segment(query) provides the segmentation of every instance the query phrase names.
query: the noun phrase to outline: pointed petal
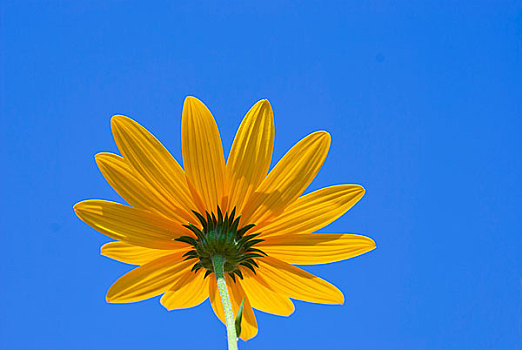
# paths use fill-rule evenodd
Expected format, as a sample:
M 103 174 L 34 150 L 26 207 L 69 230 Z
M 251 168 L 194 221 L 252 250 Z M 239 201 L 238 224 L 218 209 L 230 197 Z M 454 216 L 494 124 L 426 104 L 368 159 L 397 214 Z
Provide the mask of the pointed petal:
M 295 308 L 291 300 L 287 297 L 277 293 L 272 290 L 269 285 L 259 274 L 254 274 L 251 270 L 242 271 L 244 278 L 241 282 L 241 284 L 251 303 L 252 307 L 261 311 L 277 315 L 288 316 L 293 313 Z
M 139 301 L 147 299 L 163 293 L 175 282 L 179 279 L 192 263 L 188 261 L 183 261 L 182 257 L 180 253 L 176 253 L 168 256 L 161 257 L 132 270 L 117 280 L 110 288 L 106 298 L 108 302 L 117 303 L 126 303 Z
M 166 293 L 162 296 L 161 301 L 162 305 L 169 310 L 188 308 L 196 306 L 205 301 L 208 297 L 207 281 L 203 277 L 205 273 L 200 270 L 196 273 L 187 269 L 179 279 L 179 280 L 172 285 Z
M 252 192 L 254 191 L 267 175 L 271 162 L 273 147 L 275 130 L 273 113 L 270 104 L 267 100 L 262 100 L 258 102 L 249 110 L 241 124 L 234 140 L 227 163 L 226 167 L 229 184 L 229 198 L 230 208 L 236 207 L 239 213 Z
M 117 155 L 109 153 L 98 153 L 95 158 L 98 166 L 107 181 L 118 194 L 133 207 L 154 211 L 160 213 L 181 224 L 184 224 L 188 221 L 179 214 L 180 211 L 175 209 L 163 195 L 158 192 L 137 173 L 132 168 L 123 158 Z
M 263 237 L 273 235 L 284 235 L 298 233 L 304 234 L 313 232 L 320 229 L 334 221 L 351 208 L 364 194 L 364 187 L 357 185 L 340 185 L 329 187 L 310 193 L 299 198 L 291 204 L 278 216 L 272 219 L 267 223 L 260 224 L 258 228 L 262 233 Z
M 258 273 L 269 283 L 271 288 L 275 291 L 291 298 L 315 303 L 332 304 L 344 304 L 344 297 L 341 291 L 331 284 L 324 280 L 299 268 L 272 257 L 265 257 L 257 259 L 259 266 Z
M 182 122 L 182 142 L 183 160 L 187 177 L 197 191 L 201 196 L 208 211 L 214 211 L 221 202 L 223 194 L 225 171 L 225 165 L 223 151 L 220 137 L 218 129 L 213 117 L 207 107 L 200 101 L 193 97 L 187 97 L 184 104 Z
M 211 304 L 213 310 L 216 315 L 221 321 L 222 323 L 226 325 L 226 322 L 223 308 L 221 300 L 217 286 L 217 282 L 214 274 L 212 274 L 207 277 L 208 284 L 209 297 Z
M 364 236 L 352 234 L 294 234 L 271 237 L 265 241 L 258 244 L 261 249 L 270 256 L 284 261 L 290 264 L 305 265 L 322 264 L 344 260 L 357 256 L 372 250 L 375 248 L 375 242 L 371 239 Z
M 298 143 L 281 159 L 255 191 L 246 205 L 243 214 L 243 222 L 247 222 L 258 223 L 264 219 L 277 215 L 280 215 L 284 208 L 299 197 L 308 186 L 314 178 L 325 160 L 330 144 L 330 137 L 328 133 L 324 131 L 318 131 L 306 137 Z
M 95 229 L 111 238 L 131 244 L 154 249 L 177 249 L 182 248 L 187 245 L 173 240 L 185 232 L 184 228 L 177 223 L 157 214 L 139 209 L 130 207 L 112 202 L 100 200 L 87 200 L 77 203 L 74 207 L 75 212 L 80 219 Z
M 241 279 L 236 278 L 236 282 L 234 282 L 227 274 L 226 279 L 227 285 L 229 288 L 229 292 L 231 299 L 232 305 L 234 312 L 236 316 L 240 306 L 243 299 L 245 299 L 243 311 L 241 326 L 241 331 L 240 338 L 245 341 L 250 339 L 257 335 L 258 331 L 257 322 L 251 305 L 249 299 L 247 295 L 243 289 L 241 283 Z
M 257 334 L 257 322 L 248 298 L 246 296 L 243 312 L 243 316 L 241 325 L 242 329 L 241 334 L 241 339 L 247 340 L 253 337 Z M 222 303 L 217 287 L 217 283 L 214 274 L 209 276 L 209 296 L 213 310 L 220 320 L 225 324 L 226 324 Z M 227 287 L 233 310 L 234 315 L 237 315 L 238 310 L 241 303 L 246 294 L 239 284 L 233 282 L 227 274 L 226 279 Z M 237 278 L 236 281 L 240 281 Z
M 174 158 L 156 138 L 143 127 L 128 117 L 118 115 L 111 118 L 111 124 L 114 137 L 118 147 L 124 157 L 138 174 L 143 177 L 150 187 L 154 188 L 156 192 L 162 194 L 171 205 L 181 211 L 187 219 L 191 218 L 190 210 L 196 209 L 191 197 L 185 178 L 185 174 L 183 170 Z
M 181 248 L 179 250 L 166 250 L 154 249 L 137 246 L 122 242 L 111 242 L 101 246 L 101 255 L 129 264 L 138 265 L 142 265 L 163 256 L 170 255 L 177 252 L 185 253 L 188 248 Z

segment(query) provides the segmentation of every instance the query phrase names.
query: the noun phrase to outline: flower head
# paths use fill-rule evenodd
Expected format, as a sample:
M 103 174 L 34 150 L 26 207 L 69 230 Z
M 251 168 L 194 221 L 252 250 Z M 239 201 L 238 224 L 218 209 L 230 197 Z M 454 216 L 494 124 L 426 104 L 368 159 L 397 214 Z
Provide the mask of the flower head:
M 193 97 L 187 97 L 183 108 L 182 131 L 183 169 L 156 138 L 136 122 L 124 116 L 114 116 L 111 123 L 114 137 L 122 156 L 106 153 L 96 154 L 96 162 L 109 183 L 129 205 L 100 200 L 87 200 L 74 205 L 75 212 L 86 223 L 116 241 L 103 245 L 101 254 L 114 259 L 139 266 L 118 279 L 108 291 L 107 301 L 118 303 L 135 302 L 162 294 L 161 303 L 169 310 L 196 306 L 209 298 L 216 314 L 224 323 L 224 312 L 217 289 L 212 257 L 218 255 L 224 258 L 225 279 L 231 294 L 232 307 L 235 314 L 244 299 L 241 338 L 245 340 L 257 335 L 257 325 L 253 308 L 277 315 L 290 315 L 295 307 L 290 299 L 329 304 L 342 304 L 345 298 L 335 286 L 293 265 L 321 264 L 347 259 L 375 249 L 375 243 L 370 238 L 351 234 L 312 234 L 317 230 L 331 223 L 352 207 L 365 193 L 360 185 L 336 185 L 303 195 L 325 160 L 330 144 L 330 135 L 323 131 L 314 132 L 293 146 L 269 173 L 274 139 L 274 123 L 272 110 L 268 100 L 259 101 L 250 109 L 240 126 L 226 163 L 217 126 L 210 112 L 202 102 Z

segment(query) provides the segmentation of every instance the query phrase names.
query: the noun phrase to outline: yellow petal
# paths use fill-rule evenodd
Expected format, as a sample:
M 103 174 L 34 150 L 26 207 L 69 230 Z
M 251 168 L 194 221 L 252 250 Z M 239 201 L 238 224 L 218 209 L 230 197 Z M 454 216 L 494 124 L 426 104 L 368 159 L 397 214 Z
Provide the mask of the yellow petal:
M 259 186 L 251 197 L 243 211 L 243 222 L 258 223 L 264 219 L 281 214 L 286 206 L 297 199 L 311 182 L 316 175 L 325 160 L 330 144 L 330 137 L 328 133 L 323 131 L 318 131 L 306 137 L 294 146 L 278 163 Z
M 216 315 L 221 321 L 224 325 L 226 322 L 224 312 L 221 300 L 217 286 L 217 282 L 214 274 L 210 274 L 208 278 L 207 277 L 208 283 L 209 298 L 211 303 L 212 308 Z
M 120 196 L 132 206 L 157 212 L 167 216 L 173 220 L 182 224 L 186 224 L 186 219 L 179 214 L 181 210 L 176 210 L 168 200 L 151 186 L 138 174 L 133 170 L 123 158 L 117 155 L 109 153 L 98 153 L 95 158 L 99 168 L 105 178 L 111 186 Z
M 258 244 L 263 251 L 270 256 L 284 261 L 290 264 L 304 265 L 321 264 L 339 261 L 357 256 L 367 252 L 375 248 L 375 242 L 371 239 L 365 236 L 350 234 L 295 234 L 291 235 L 286 235 L 270 237 Z
M 294 266 L 277 259 L 269 256 L 257 259 L 259 266 L 258 273 L 269 283 L 271 288 L 275 291 L 291 298 L 315 303 L 332 304 L 344 304 L 344 297 L 341 291 L 331 284 L 320 278 Z
M 271 160 L 275 133 L 273 113 L 270 104 L 267 100 L 262 100 L 258 102 L 249 110 L 241 124 L 234 140 L 227 163 L 226 167 L 229 184 L 229 196 L 230 210 L 234 207 L 240 212 L 252 192 L 254 191 L 267 175 Z
M 173 240 L 188 231 L 177 223 L 162 216 L 154 213 L 108 201 L 98 200 L 87 200 L 77 203 L 74 207 L 77 216 L 90 226 L 111 238 L 131 244 L 154 249 L 179 249 L 187 245 Z
M 161 193 L 169 203 L 183 214 L 188 219 L 193 218 L 189 210 L 197 209 L 191 198 L 191 194 L 186 183 L 185 174 L 183 170 L 174 158 L 156 138 L 143 127 L 128 117 L 117 115 L 112 118 L 111 123 L 113 134 L 118 147 L 124 157 L 138 174 L 143 177 L 150 187 L 154 188 L 157 193 Z
M 258 330 L 257 326 L 257 322 L 251 305 L 248 297 L 241 285 L 241 280 L 237 278 L 235 283 L 227 274 L 226 277 L 226 281 L 229 288 L 229 292 L 231 299 L 232 306 L 234 311 L 234 315 L 236 315 L 244 298 L 244 304 L 242 320 L 241 325 L 241 331 L 240 338 L 245 341 L 250 339 L 257 335 Z
M 203 280 L 204 273 L 200 270 L 196 273 L 187 269 L 179 279 L 179 280 L 172 285 L 166 293 L 162 296 L 161 301 L 162 305 L 169 310 L 188 308 L 196 306 L 205 301 L 208 297 L 207 281 Z
M 201 196 L 208 211 L 215 211 L 217 207 L 221 202 L 223 193 L 225 174 L 225 165 L 223 151 L 220 137 L 218 129 L 213 117 L 207 107 L 200 101 L 193 97 L 187 97 L 184 103 L 182 121 L 182 141 L 183 161 L 187 177 L 196 190 Z
M 160 257 L 173 254 L 177 252 L 177 250 L 166 250 L 154 249 L 137 246 L 122 242 L 111 242 L 101 246 L 101 255 L 129 264 L 138 265 L 142 265 Z M 187 248 L 179 248 L 183 253 L 187 251 Z
M 245 271 L 242 271 L 244 279 L 240 281 L 243 288 L 248 297 L 252 307 L 261 311 L 277 315 L 288 316 L 293 313 L 295 308 L 291 300 L 287 297 L 279 294 L 275 292 L 270 288 L 268 283 L 259 275 L 245 269 Z
M 263 223 L 257 227 L 262 233 L 263 237 L 273 235 L 284 235 L 298 233 L 304 234 L 313 232 L 333 222 L 351 208 L 364 194 L 364 188 L 359 185 L 339 185 L 321 189 L 301 197 L 288 206 L 280 215 L 272 219 L 267 223 Z
M 245 301 L 243 312 L 243 316 L 241 326 L 242 327 L 240 339 L 247 340 L 253 337 L 257 334 L 257 322 L 248 298 L 239 284 L 233 282 L 231 278 L 226 274 L 226 279 L 227 287 L 234 315 L 237 315 L 238 309 L 244 297 Z M 226 324 L 222 303 L 217 286 L 214 273 L 208 277 L 209 283 L 209 296 L 213 310 L 220 320 L 225 324 Z M 239 283 L 239 279 L 235 280 Z
M 189 261 L 183 261 L 182 253 L 176 253 L 167 256 L 161 257 L 132 270 L 117 280 L 110 288 L 106 298 L 108 302 L 117 303 L 126 303 L 139 301 L 147 299 L 163 293 L 175 282 L 180 278 L 183 274 L 193 263 Z

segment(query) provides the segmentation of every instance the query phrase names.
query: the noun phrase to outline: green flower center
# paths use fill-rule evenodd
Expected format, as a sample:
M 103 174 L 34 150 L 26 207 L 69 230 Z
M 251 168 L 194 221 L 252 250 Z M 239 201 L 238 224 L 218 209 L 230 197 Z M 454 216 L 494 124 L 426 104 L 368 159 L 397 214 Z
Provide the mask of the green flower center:
M 224 272 L 229 274 L 234 281 L 236 275 L 242 279 L 243 277 L 239 267 L 244 266 L 254 272 L 258 265 L 253 258 L 266 256 L 265 252 L 253 247 L 257 244 L 263 241 L 263 239 L 256 238 L 261 233 L 251 234 L 245 234 L 256 225 L 250 224 L 239 228 L 240 216 L 235 217 L 235 207 L 231 212 L 224 215 L 219 207 L 217 209 L 217 216 L 213 213 L 206 212 L 206 217 L 195 211 L 193 211 L 201 224 L 202 230 L 191 223 L 183 225 L 195 234 L 196 238 L 189 236 L 182 236 L 174 240 L 190 244 L 194 248 L 184 254 L 185 260 L 195 259 L 196 261 L 192 269 L 195 273 L 202 268 L 206 269 L 205 277 L 214 272 L 214 268 L 212 258 L 218 255 L 224 258 Z

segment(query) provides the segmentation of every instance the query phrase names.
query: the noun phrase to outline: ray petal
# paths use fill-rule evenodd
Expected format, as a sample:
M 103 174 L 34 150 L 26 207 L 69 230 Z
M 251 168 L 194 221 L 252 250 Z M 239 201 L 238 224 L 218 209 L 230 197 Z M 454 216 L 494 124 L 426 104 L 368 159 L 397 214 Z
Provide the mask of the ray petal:
M 100 253 L 105 256 L 128 264 L 137 265 L 142 265 L 163 256 L 170 255 L 177 252 L 177 250 L 164 250 L 147 248 L 129 244 L 124 242 L 110 242 L 102 246 Z M 188 250 L 186 247 L 178 249 L 184 253 Z
M 286 206 L 297 199 L 304 191 L 314 178 L 325 160 L 330 144 L 330 135 L 324 131 L 318 131 L 306 137 L 289 150 L 286 154 L 277 164 L 259 186 L 245 206 L 243 213 L 243 218 L 244 222 L 258 223 L 267 218 L 274 216 L 280 215 Z
M 188 221 L 179 214 L 183 211 L 178 210 L 161 194 L 152 186 L 147 182 L 121 157 L 115 154 L 107 153 L 100 153 L 95 156 L 98 167 L 107 181 L 118 194 L 133 207 L 156 211 L 181 224 L 184 224 Z
M 208 282 L 209 297 L 213 311 L 223 324 L 227 324 L 226 323 L 224 312 L 219 292 L 217 286 L 217 282 L 214 274 L 212 274 L 207 278 Z
M 243 312 L 243 316 L 241 325 L 242 329 L 241 334 L 241 339 L 247 340 L 253 337 L 257 334 L 257 322 L 249 300 L 240 284 L 238 284 L 239 278 L 235 284 L 227 274 L 226 279 L 227 287 L 231 301 L 233 312 L 236 316 L 239 308 L 239 307 L 244 297 L 245 297 L 245 302 Z M 213 274 L 209 276 L 209 296 L 213 310 L 220 320 L 225 324 L 226 324 L 222 303 L 217 286 L 215 275 Z
M 261 100 L 254 105 L 248 112 L 242 122 L 235 137 L 226 166 L 228 180 L 229 182 L 229 198 L 230 208 L 236 207 L 239 212 L 251 194 L 265 178 L 269 169 L 272 156 L 275 130 L 273 113 L 270 104 L 267 100 Z
M 300 197 L 286 208 L 279 216 L 273 218 L 269 221 L 258 225 L 258 229 L 262 232 L 262 236 L 283 235 L 299 233 L 305 234 L 313 232 L 320 229 L 334 221 L 341 216 L 353 206 L 364 194 L 364 187 L 357 185 L 338 185 L 325 188 Z
M 184 216 L 188 219 L 192 218 L 190 211 L 196 208 L 194 203 L 185 178 L 185 174 L 183 170 L 175 159 L 159 141 L 149 132 L 143 127 L 128 117 L 118 115 L 111 118 L 111 124 L 114 137 L 118 147 L 124 157 L 134 169 L 137 172 L 145 179 L 150 187 L 154 188 L 156 192 L 162 194 L 169 203 L 183 212 Z
M 195 273 L 192 271 L 187 269 L 179 279 L 179 280 L 172 285 L 166 293 L 162 296 L 161 301 L 162 305 L 169 310 L 188 308 L 196 306 L 205 301 L 208 297 L 207 281 L 204 280 L 204 273 L 200 270 Z
M 203 200 L 207 210 L 214 211 L 221 202 L 225 183 L 225 164 L 221 140 L 216 123 L 212 115 L 206 106 L 200 101 L 194 97 L 187 97 L 184 103 L 182 121 L 182 143 L 183 159 L 186 175 L 189 180 Z
M 364 236 L 352 234 L 294 234 L 271 237 L 258 244 L 261 249 L 270 256 L 284 261 L 290 264 L 305 265 L 322 264 L 345 260 L 365 253 L 375 248 L 375 242 L 371 239 Z
M 95 229 L 111 238 L 131 244 L 154 249 L 178 249 L 186 246 L 186 244 L 172 240 L 189 231 L 177 223 L 160 215 L 140 209 L 127 206 L 121 204 L 108 201 L 98 200 L 87 200 L 77 203 L 74 207 L 77 216 L 86 223 Z
M 108 302 L 117 303 L 126 303 L 139 301 L 147 299 L 163 293 L 184 274 L 185 271 L 190 268 L 191 262 L 183 260 L 180 253 L 176 253 L 167 256 L 161 257 L 132 270 L 118 279 L 110 288 L 106 297 Z
M 277 315 L 288 316 L 293 313 L 295 308 L 291 300 L 287 297 L 277 293 L 272 290 L 269 285 L 259 274 L 254 274 L 251 270 L 242 271 L 244 278 L 241 282 L 241 284 L 251 303 L 252 307 L 261 311 Z
M 245 341 L 250 339 L 257 335 L 258 331 L 257 322 L 249 298 L 242 287 L 242 280 L 237 278 L 235 283 L 227 274 L 226 278 L 227 286 L 229 286 L 230 294 L 232 305 L 234 312 L 236 316 L 240 306 L 243 299 L 245 299 L 243 311 L 243 315 L 241 325 L 241 331 L 240 338 Z
M 280 260 L 269 256 L 257 259 L 259 266 L 258 272 L 267 282 L 273 290 L 291 298 L 315 303 L 332 304 L 344 304 L 344 297 L 341 291 L 331 284 L 322 279 L 303 270 Z

